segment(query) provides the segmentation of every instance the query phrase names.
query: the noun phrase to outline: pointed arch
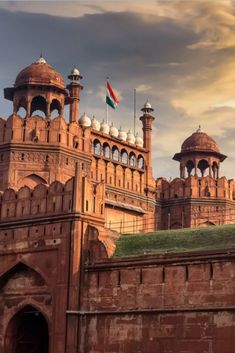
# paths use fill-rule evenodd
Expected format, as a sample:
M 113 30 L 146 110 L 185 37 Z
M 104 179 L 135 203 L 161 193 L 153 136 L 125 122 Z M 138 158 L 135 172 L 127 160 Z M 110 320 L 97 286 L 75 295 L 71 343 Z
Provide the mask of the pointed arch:
M 49 351 L 49 325 L 47 317 L 44 314 L 36 305 L 28 303 L 22 307 L 17 310 L 10 319 L 6 327 L 4 338 L 4 353 L 11 353 L 20 352 L 29 353 L 33 352 L 48 353 Z
M 34 189 L 37 185 L 42 184 L 47 184 L 47 181 L 42 177 L 34 173 L 31 174 L 26 176 L 21 179 L 18 184 L 18 189 L 19 189 L 24 186 L 26 186 L 30 188 L 30 189 Z
M 39 269 L 35 269 L 23 261 L 19 261 L 6 270 L 6 269 L 1 273 L 0 274 L 0 281 L 1 285 L 0 286 L 0 290 L 9 279 L 16 273 L 28 271 L 34 273 L 37 278 L 40 279 L 41 283 L 44 283 L 47 287 L 50 282 L 49 281 L 45 276 Z

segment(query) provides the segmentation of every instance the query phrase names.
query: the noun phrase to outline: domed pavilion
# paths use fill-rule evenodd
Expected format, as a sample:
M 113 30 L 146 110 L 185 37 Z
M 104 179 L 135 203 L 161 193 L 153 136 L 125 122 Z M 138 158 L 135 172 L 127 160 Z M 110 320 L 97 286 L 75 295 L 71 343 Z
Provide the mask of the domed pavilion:
M 196 132 L 195 132 L 184 141 L 181 147 L 181 152 L 174 155 L 173 159 L 180 162 L 180 177 L 182 178 L 193 175 L 200 176 L 202 177 L 208 175 L 212 177 L 217 179 L 219 175 L 220 162 L 223 162 L 227 157 L 221 153 L 217 144 L 209 135 L 202 131 L 200 125 Z

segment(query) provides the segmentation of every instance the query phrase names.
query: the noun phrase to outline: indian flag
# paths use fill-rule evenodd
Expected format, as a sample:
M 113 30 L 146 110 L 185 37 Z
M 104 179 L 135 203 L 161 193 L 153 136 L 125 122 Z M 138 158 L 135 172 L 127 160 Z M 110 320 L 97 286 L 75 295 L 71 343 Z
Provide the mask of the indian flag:
M 106 104 L 107 104 L 114 109 L 116 108 L 119 102 L 118 98 L 114 92 L 111 86 L 107 80 L 106 91 Z

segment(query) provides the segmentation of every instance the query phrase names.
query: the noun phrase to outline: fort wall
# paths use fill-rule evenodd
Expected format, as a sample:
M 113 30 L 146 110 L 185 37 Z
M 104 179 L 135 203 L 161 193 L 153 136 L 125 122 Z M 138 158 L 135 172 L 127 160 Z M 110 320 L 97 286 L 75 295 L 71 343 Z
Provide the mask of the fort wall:
M 84 352 L 89 353 L 107 352 L 112 353 L 146 352 L 151 353 L 195 353 L 210 352 L 217 353 L 221 352 L 232 353 L 234 349 L 235 323 L 235 299 L 234 295 L 235 285 L 235 253 L 212 253 L 196 254 L 151 256 L 114 260 L 94 264 L 87 267 L 84 283 L 83 306 L 81 314 L 81 320 L 86 327 L 81 332 L 81 343 L 86 342 Z

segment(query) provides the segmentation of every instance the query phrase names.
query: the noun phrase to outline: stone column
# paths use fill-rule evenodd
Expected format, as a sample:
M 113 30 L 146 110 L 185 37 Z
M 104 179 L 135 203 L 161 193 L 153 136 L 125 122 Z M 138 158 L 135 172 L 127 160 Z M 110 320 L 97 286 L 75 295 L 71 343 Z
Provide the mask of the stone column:
M 31 115 L 31 99 L 29 99 L 27 100 L 26 111 L 26 118 L 30 117 Z
M 46 118 L 49 119 L 50 119 L 51 115 L 50 107 L 50 103 L 52 102 L 48 101 L 46 103 Z
M 197 176 L 198 176 L 197 172 L 197 168 L 198 160 L 196 159 L 194 159 L 194 165 L 195 169 L 194 167 L 195 172 L 194 175 Z

